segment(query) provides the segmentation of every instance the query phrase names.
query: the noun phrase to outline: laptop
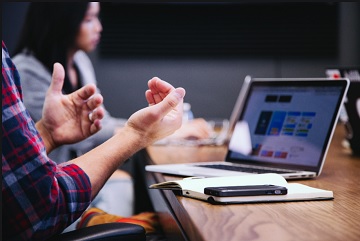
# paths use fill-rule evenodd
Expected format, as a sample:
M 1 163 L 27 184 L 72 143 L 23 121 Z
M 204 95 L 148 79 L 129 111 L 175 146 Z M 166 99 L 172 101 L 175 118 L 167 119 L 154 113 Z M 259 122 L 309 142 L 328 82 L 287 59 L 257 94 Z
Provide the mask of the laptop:
M 336 80 L 340 78 L 347 78 L 350 80 L 350 84 L 345 101 L 344 100 L 344 105 L 340 114 L 340 119 L 345 125 L 347 132 L 347 136 L 346 138 L 352 150 L 355 155 L 360 155 L 360 93 L 360 67 L 335 67 L 326 69 L 326 77 Z
M 340 109 L 349 86 L 349 80 L 345 78 L 335 81 L 323 78 L 253 78 L 247 76 L 242 87 L 230 119 L 235 119 L 228 145 L 228 150 L 225 159 L 218 162 L 196 162 L 176 164 L 148 165 L 144 168 L 148 171 L 184 176 L 192 176 L 205 177 L 242 175 L 258 173 L 277 173 L 288 179 L 313 178 L 320 175 L 334 130 L 339 116 Z
M 176 145 L 193 146 L 216 145 L 218 146 L 226 144 L 229 140 L 236 124 L 239 116 L 239 110 L 241 110 L 244 98 L 249 87 L 251 80 L 251 76 L 246 76 L 239 94 L 235 105 L 229 119 L 225 119 L 211 120 L 206 122 L 211 126 L 213 130 L 220 129 L 217 131 L 213 133 L 215 134 L 207 138 L 191 140 L 187 139 L 181 140 L 176 139 L 174 140 L 163 139 L 153 144 L 156 145 Z

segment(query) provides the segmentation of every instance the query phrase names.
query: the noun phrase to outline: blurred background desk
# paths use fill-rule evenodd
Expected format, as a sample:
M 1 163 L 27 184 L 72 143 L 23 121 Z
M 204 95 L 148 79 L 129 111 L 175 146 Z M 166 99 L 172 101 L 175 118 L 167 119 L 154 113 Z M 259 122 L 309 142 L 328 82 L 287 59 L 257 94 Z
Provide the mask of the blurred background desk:
M 148 190 L 154 209 L 158 212 L 162 226 L 169 240 L 227 240 L 277 240 L 342 240 L 359 240 L 360 234 L 360 158 L 352 156 L 350 152 L 341 145 L 344 135 L 344 129 L 343 125 L 338 125 L 329 150 L 323 171 L 317 179 L 292 181 L 312 186 L 333 191 L 335 199 L 330 201 L 319 201 L 230 205 L 212 205 L 205 202 L 174 195 L 173 191 L 165 190 Z M 164 163 L 217 160 L 224 158 L 226 151 L 226 147 L 216 147 L 152 146 L 147 149 L 147 163 L 153 163 L 157 164 Z M 162 181 L 182 178 L 154 173 L 146 172 L 146 185 Z

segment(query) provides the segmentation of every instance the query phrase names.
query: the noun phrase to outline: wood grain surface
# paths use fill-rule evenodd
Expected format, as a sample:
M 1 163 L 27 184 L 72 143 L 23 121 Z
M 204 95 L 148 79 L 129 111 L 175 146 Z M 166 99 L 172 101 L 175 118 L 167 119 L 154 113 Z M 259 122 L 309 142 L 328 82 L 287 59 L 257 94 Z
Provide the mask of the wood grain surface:
M 342 142 L 345 134 L 343 125 L 338 125 L 331 143 L 325 164 L 321 175 L 314 179 L 289 181 L 334 191 L 334 200 L 320 201 L 311 201 L 251 204 L 213 205 L 202 201 L 174 195 L 172 191 L 166 190 L 162 192 L 173 212 L 177 223 L 184 233 L 185 239 L 192 240 L 236 241 L 243 240 L 272 240 L 277 241 L 294 240 L 345 241 L 360 240 L 360 158 L 352 156 L 350 151 L 342 146 Z M 226 147 L 208 147 L 152 146 L 147 149 L 153 163 L 157 164 L 190 162 L 195 161 L 216 161 L 223 160 L 226 152 Z M 170 176 L 154 173 L 157 181 L 178 179 L 181 177 Z

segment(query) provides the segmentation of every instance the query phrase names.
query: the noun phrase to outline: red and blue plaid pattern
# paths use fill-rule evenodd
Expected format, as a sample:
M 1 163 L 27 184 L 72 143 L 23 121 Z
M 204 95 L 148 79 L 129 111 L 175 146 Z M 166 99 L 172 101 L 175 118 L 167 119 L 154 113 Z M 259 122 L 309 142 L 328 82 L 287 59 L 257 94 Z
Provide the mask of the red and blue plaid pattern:
M 16 68 L 10 58 L 4 42 L 2 42 L 2 223 L 2 239 L 7 240 L 43 240 L 61 232 L 85 211 L 91 200 L 91 185 L 87 175 L 77 166 L 73 164 L 67 165 L 58 165 L 47 157 L 44 144 L 35 126 L 22 101 L 22 96 L 20 78 Z

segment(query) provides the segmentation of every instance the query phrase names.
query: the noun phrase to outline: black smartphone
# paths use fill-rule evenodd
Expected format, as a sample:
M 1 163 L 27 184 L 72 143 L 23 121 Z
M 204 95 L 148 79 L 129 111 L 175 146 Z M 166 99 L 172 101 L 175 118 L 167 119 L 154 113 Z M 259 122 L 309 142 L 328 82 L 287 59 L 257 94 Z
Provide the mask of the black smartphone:
M 287 188 L 282 186 L 272 185 L 248 185 L 246 186 L 232 186 L 212 187 L 208 187 L 204 188 L 204 193 L 208 195 L 219 196 L 219 197 L 238 196 L 245 196 L 266 195 L 283 195 L 287 194 Z

